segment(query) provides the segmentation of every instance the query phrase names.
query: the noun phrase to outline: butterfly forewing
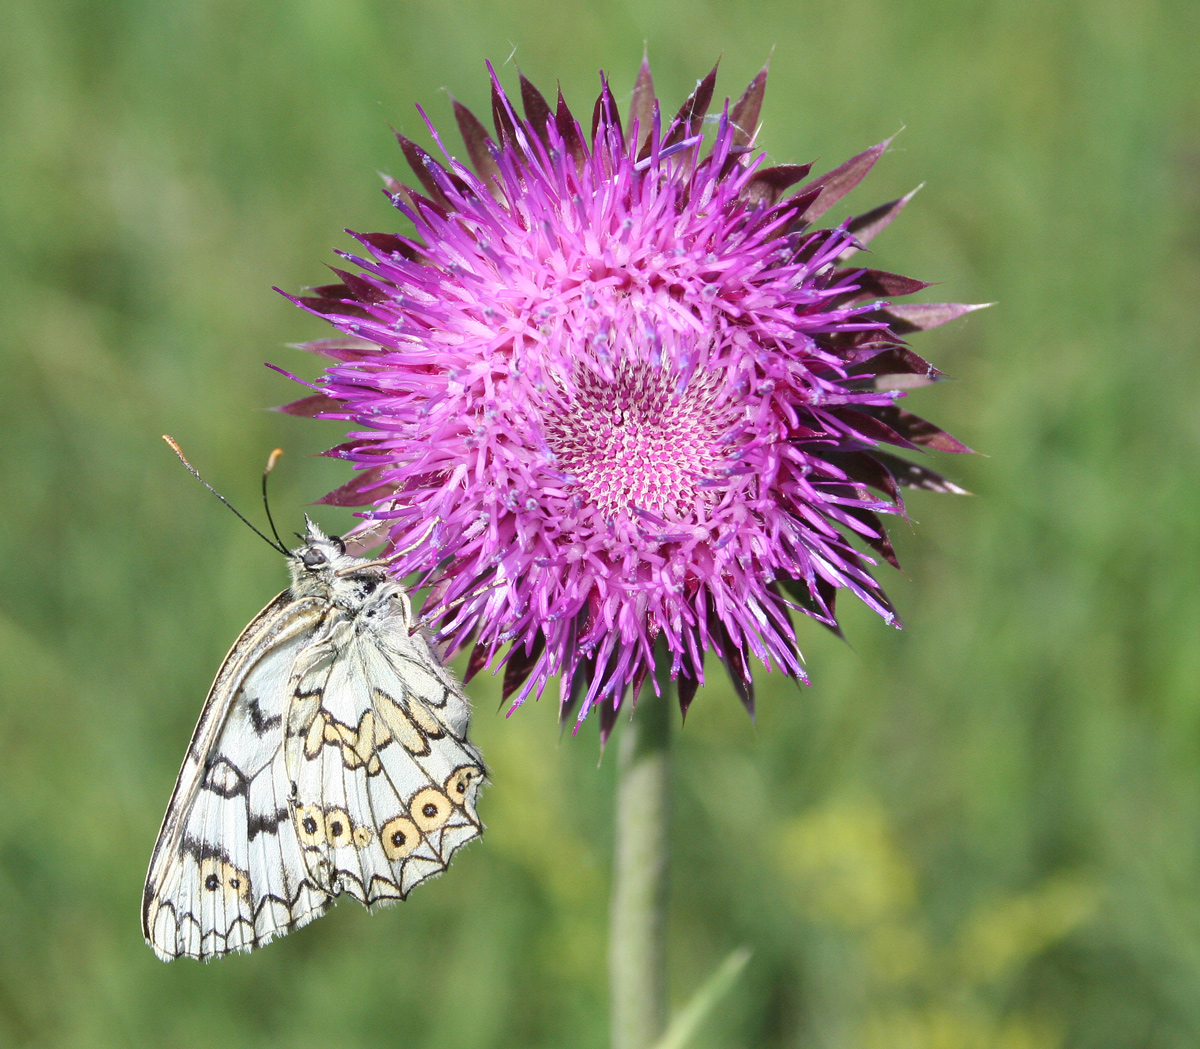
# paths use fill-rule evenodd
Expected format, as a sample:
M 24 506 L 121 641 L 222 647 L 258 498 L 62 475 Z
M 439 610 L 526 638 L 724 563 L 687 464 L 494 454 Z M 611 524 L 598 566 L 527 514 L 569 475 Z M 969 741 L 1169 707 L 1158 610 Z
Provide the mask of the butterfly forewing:
M 445 868 L 453 852 L 483 831 L 474 806 L 484 771 L 479 754 L 465 738 L 470 708 L 456 681 L 442 668 L 424 633 L 411 631 L 403 589 L 345 552 L 310 522 L 305 545 L 290 557 L 294 584 L 250 623 L 225 660 L 202 711 L 152 857 L 143 906 L 143 932 L 160 957 L 210 957 L 258 946 L 323 914 L 335 896 L 346 891 L 368 905 L 403 898 L 414 885 Z
M 319 629 L 327 611 L 321 601 L 311 598 L 294 600 L 286 592 L 266 607 L 237 640 L 223 664 L 201 714 L 152 857 L 143 910 L 143 932 L 160 957 L 205 957 L 267 941 L 273 934 L 320 914 L 327 903 L 324 894 L 308 891 L 299 849 L 288 818 L 288 786 L 282 759 L 282 724 L 292 663 Z

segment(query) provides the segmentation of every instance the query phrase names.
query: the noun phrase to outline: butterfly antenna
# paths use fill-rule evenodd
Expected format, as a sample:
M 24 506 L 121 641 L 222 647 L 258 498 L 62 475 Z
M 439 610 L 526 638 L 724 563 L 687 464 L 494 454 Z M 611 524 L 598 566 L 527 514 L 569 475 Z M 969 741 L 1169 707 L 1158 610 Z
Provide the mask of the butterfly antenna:
M 276 535 L 276 541 L 271 540 L 242 514 L 219 492 L 203 478 L 188 460 L 175 440 L 168 435 L 163 434 L 163 439 L 172 449 L 190 473 L 211 492 L 246 525 L 269 545 L 287 555 L 289 552 Z M 267 472 L 272 468 L 280 453 L 276 449 L 268 463 Z
M 268 478 L 283 453 L 281 448 L 275 448 L 270 454 L 264 469 L 262 477 L 262 492 L 265 511 L 272 533 L 279 548 L 285 550 L 286 548 L 279 536 L 270 508 L 267 491 Z

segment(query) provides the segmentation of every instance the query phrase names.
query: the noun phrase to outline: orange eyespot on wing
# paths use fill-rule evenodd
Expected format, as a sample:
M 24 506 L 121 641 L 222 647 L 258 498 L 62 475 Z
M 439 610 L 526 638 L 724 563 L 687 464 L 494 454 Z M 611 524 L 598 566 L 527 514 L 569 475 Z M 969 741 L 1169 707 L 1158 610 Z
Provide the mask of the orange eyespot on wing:
M 211 856 L 203 859 L 200 864 L 200 882 L 203 892 L 222 895 L 227 906 L 235 907 L 239 901 L 246 903 L 250 898 L 250 882 L 248 873 L 217 857 Z
M 469 795 L 470 786 L 482 779 L 483 775 L 482 769 L 474 765 L 463 765 L 455 769 L 445 781 L 445 791 L 452 801 L 459 805 L 464 805 Z
M 414 822 L 404 817 L 395 817 L 380 828 L 380 840 L 388 859 L 394 862 L 406 858 L 420 845 L 422 838 L 421 832 Z
M 424 832 L 428 834 L 441 828 L 451 816 L 453 807 L 448 797 L 436 788 L 430 787 L 418 792 L 413 798 L 410 804 L 410 815 L 413 821 Z
M 351 843 L 353 832 L 349 815 L 344 809 L 335 808 L 327 812 L 325 818 L 325 833 L 328 844 L 333 848 L 343 848 Z
M 321 847 L 326 843 L 325 820 L 324 814 L 319 806 L 313 805 L 300 806 L 296 811 L 296 822 L 297 834 L 302 844 L 311 847 Z

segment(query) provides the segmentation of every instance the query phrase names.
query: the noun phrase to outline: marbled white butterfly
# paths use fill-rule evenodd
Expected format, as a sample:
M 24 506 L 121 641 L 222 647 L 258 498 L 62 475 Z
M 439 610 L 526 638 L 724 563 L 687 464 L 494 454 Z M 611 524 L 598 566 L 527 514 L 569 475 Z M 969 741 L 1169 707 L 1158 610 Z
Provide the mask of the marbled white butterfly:
M 383 563 L 350 556 L 343 541 L 307 521 L 303 544 L 287 554 L 293 582 L 244 629 L 219 669 L 192 737 L 151 858 L 141 911 L 144 936 L 160 958 L 210 958 L 235 950 L 249 950 L 321 916 L 339 893 L 347 892 L 367 906 L 403 899 L 414 886 L 445 869 L 454 851 L 482 833 L 475 800 L 485 771 L 480 754 L 467 739 L 468 699 L 415 625 L 407 591 L 388 577 Z

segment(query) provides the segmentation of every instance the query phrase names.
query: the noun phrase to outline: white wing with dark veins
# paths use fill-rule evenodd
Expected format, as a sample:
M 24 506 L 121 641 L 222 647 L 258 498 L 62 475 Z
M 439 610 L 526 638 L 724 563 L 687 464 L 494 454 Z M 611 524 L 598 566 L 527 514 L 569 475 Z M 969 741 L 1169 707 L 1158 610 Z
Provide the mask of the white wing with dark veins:
M 239 949 L 247 950 L 319 916 L 328 906 L 329 896 L 310 881 L 291 817 L 283 750 L 284 722 L 293 664 L 319 631 L 327 606 L 317 599 L 292 600 L 285 592 L 260 613 L 233 646 L 214 682 L 190 745 L 151 860 L 143 904 L 143 932 L 159 957 L 168 960 L 181 956 L 207 958 Z
M 459 687 L 439 663 L 423 633 L 410 634 L 404 614 L 397 609 L 379 619 L 338 624 L 329 638 L 329 655 L 298 677 L 286 748 L 288 773 L 296 785 L 297 831 L 312 881 L 332 894 L 347 892 L 368 906 L 404 898 L 415 885 L 445 869 L 454 851 L 483 832 L 474 803 L 485 771 L 479 753 L 465 738 L 470 709 Z

